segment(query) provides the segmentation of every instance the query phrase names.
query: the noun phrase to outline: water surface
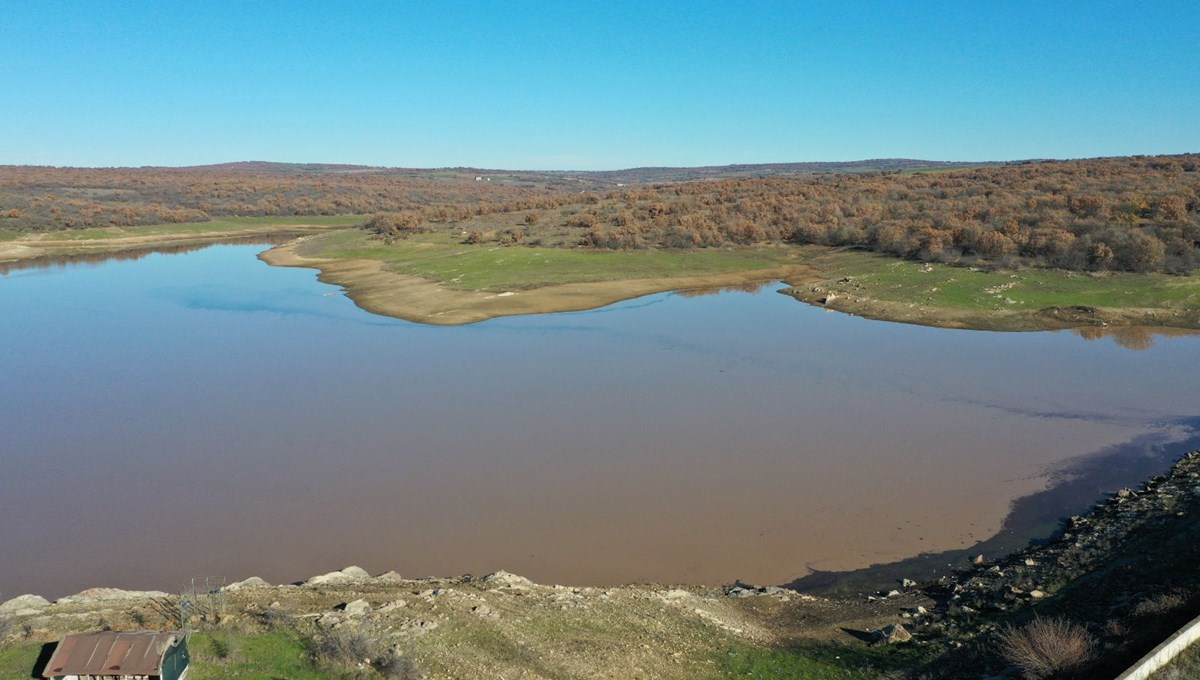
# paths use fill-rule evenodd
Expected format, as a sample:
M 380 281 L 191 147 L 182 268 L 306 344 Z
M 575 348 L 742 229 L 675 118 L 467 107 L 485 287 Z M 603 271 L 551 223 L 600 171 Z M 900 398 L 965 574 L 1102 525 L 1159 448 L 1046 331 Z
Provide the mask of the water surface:
M 1048 473 L 1066 460 L 1134 439 L 1177 440 L 1193 433 L 1174 419 L 1195 415 L 1200 392 L 1193 370 L 1200 347 L 1196 336 L 1160 337 L 1141 352 L 1068 332 L 1007 334 L 947 330 L 871 321 L 811 308 L 768 288 L 703 296 L 660 294 L 586 312 L 499 319 L 464 327 L 424 326 L 367 314 L 308 270 L 267 267 L 254 257 L 264 246 L 232 245 L 129 261 L 18 270 L 0 278 L 0 592 L 59 595 L 98 585 L 172 590 L 197 574 L 287 582 L 352 564 L 414 576 L 483 573 L 502 568 L 549 583 L 786 581 L 819 570 L 845 569 L 973 544 L 998 530 L 1013 499 L 1042 488 Z

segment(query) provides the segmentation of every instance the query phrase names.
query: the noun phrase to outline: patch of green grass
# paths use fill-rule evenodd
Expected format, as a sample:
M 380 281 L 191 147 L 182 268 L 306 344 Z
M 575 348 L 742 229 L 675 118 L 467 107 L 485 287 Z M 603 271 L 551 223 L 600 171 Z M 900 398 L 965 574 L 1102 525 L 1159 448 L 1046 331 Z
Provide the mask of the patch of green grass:
M 0 242 L 14 240 L 20 237 L 22 234 L 19 232 L 11 230 L 4 230 L 0 229 Z
M 920 304 L 925 306 L 981 310 L 1035 310 L 1052 306 L 1086 305 L 1096 307 L 1172 307 L 1182 309 L 1200 309 L 1200 277 L 1157 274 L 1112 273 L 1101 276 L 1047 269 L 1023 269 L 1015 271 L 974 271 L 968 268 L 906 261 L 860 252 L 840 252 L 821 257 L 819 265 L 830 279 L 850 276 L 864 288 L 856 289 L 864 296 L 880 300 Z
M 364 231 L 349 230 L 318 236 L 301 252 L 305 255 L 334 258 L 380 260 L 392 271 L 440 282 L 457 289 L 503 291 L 567 283 L 717 274 L 766 268 L 786 263 L 787 249 L 719 248 L 687 250 L 665 250 L 601 251 L 585 249 L 462 244 L 458 237 L 442 234 L 421 234 L 391 245 L 370 238 Z
M 276 631 L 257 634 L 240 634 L 224 631 L 195 633 L 188 643 L 192 658 L 189 678 L 197 680 L 229 678 L 234 677 L 246 680 L 273 680 L 279 678 L 294 680 L 319 680 L 330 677 L 328 671 L 316 668 L 311 661 L 305 643 L 297 634 L 287 631 Z
M 48 238 L 55 240 L 84 240 L 139 236 L 219 233 L 274 226 L 283 227 L 299 225 L 314 225 L 334 227 L 343 226 L 354 226 L 362 223 L 367 217 L 362 215 L 337 215 L 335 216 L 282 216 L 260 217 L 225 217 L 203 222 L 151 225 L 131 227 L 116 227 L 69 230 L 50 232 Z
M 0 646 L 0 678 L 32 678 L 35 667 L 42 649 L 42 643 L 32 642 L 12 644 L 5 646 Z
M 729 678 L 782 679 L 803 678 L 807 680 L 883 680 L 894 677 L 905 668 L 912 669 L 920 660 L 920 653 L 913 648 L 891 647 L 870 648 L 861 646 L 813 645 L 788 649 L 775 649 L 738 645 L 723 652 L 717 661 L 722 675 Z

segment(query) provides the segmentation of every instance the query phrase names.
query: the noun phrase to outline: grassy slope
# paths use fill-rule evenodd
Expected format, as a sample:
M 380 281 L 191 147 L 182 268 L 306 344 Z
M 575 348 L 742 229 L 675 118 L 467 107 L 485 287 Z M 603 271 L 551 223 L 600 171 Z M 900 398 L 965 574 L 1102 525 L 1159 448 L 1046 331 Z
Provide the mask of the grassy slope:
M 9 679 L 33 677 L 32 672 L 41 652 L 43 643 L 39 642 L 31 642 L 29 643 L 17 643 L 6 646 L 0 646 L 0 678 Z
M 395 272 L 436 281 L 460 289 L 498 291 L 533 288 L 553 284 L 716 274 L 767 268 L 792 262 L 787 248 L 738 248 L 734 249 L 595 251 L 583 249 L 462 244 L 460 238 L 442 234 L 422 234 L 388 247 L 357 229 L 319 235 L 301 249 L 301 254 L 312 257 L 378 260 Z
M 279 631 L 256 634 L 241 635 L 229 632 L 200 632 L 193 635 L 189 644 L 192 655 L 192 668 L 189 678 L 196 680 L 217 679 L 234 677 L 246 680 L 272 680 L 283 677 L 292 680 L 319 680 L 330 676 L 325 669 L 317 669 L 311 662 L 303 641 L 291 632 Z

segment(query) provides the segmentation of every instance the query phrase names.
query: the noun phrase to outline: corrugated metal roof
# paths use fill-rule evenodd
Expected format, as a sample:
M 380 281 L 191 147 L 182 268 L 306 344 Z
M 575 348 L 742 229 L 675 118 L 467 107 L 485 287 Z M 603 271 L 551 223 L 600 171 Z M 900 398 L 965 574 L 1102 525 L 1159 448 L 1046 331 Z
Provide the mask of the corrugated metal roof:
M 111 632 L 105 632 L 69 635 L 59 642 L 43 673 L 46 678 L 64 675 L 156 675 L 160 673 L 159 665 L 164 652 L 181 636 L 173 632 Z

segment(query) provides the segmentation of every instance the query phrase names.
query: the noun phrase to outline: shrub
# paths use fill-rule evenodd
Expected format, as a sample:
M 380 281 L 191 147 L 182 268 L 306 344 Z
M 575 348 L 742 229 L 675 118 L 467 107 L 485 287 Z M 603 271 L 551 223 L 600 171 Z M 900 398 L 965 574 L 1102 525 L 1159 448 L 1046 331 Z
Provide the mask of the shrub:
M 1173 591 L 1160 594 L 1140 600 L 1131 610 L 1134 615 L 1140 617 L 1161 615 L 1183 607 L 1187 602 L 1187 598 L 1183 592 Z
M 1032 680 L 1040 680 L 1058 673 L 1071 673 L 1079 670 L 1091 661 L 1095 654 L 1095 640 L 1084 628 L 1061 618 L 1043 619 L 1039 618 L 1020 628 L 1009 626 L 998 633 L 998 641 L 1001 654 L 1007 661 L 1020 669 L 1025 678 Z

